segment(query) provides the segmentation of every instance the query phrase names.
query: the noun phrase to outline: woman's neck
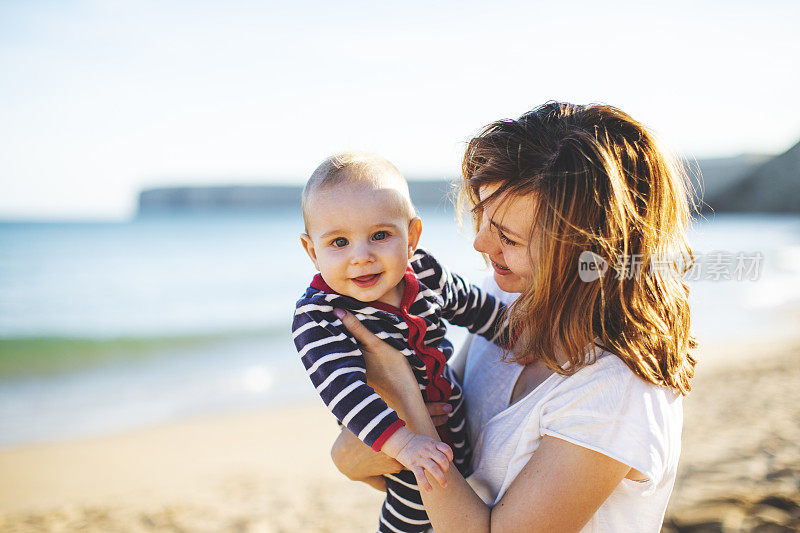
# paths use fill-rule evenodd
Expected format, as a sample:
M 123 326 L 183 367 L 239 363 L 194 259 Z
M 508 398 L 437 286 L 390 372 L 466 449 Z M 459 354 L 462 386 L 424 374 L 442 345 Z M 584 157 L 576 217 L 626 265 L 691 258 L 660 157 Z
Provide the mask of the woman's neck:
M 567 352 L 559 341 L 553 338 L 552 346 L 554 350 L 553 354 L 556 362 L 559 366 L 563 367 L 570 362 Z M 538 354 L 529 354 L 517 360 L 518 363 L 522 365 L 527 365 L 537 361 L 541 360 Z M 581 356 L 586 352 L 592 349 L 593 345 L 598 345 L 600 341 L 599 337 L 594 337 L 593 341 L 584 346 L 581 354 L 577 354 L 577 356 Z M 520 340 L 511 352 L 516 354 L 518 353 L 515 351 L 525 345 Z
M 554 349 L 554 354 L 556 362 L 561 366 L 567 363 L 569 360 L 561 343 L 554 339 L 552 345 Z M 539 354 L 528 354 L 516 360 L 520 365 L 527 365 L 535 362 L 541 360 Z M 527 345 L 527 342 L 523 342 L 524 337 L 522 335 L 512 350 L 515 355 L 518 355 L 517 350 Z

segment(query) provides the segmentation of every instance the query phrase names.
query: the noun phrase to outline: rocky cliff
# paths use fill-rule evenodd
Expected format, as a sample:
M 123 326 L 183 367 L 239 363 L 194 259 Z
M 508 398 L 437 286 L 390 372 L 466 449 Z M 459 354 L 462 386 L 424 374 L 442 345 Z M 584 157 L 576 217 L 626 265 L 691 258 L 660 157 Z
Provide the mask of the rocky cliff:
M 787 151 L 758 165 L 743 177 L 713 196 L 709 196 L 707 201 L 715 211 L 755 212 L 800 213 L 800 141 Z
M 685 163 L 701 207 L 718 212 L 767 212 L 800 213 L 800 142 L 788 151 L 775 157 L 763 155 L 749 154 L 735 157 L 689 161 Z M 283 208 L 299 209 L 302 187 L 298 185 L 243 185 L 238 186 L 178 187 L 149 189 L 141 192 L 139 198 L 139 215 L 156 213 L 261 210 Z M 409 185 L 412 199 L 417 206 L 445 207 L 450 205 L 448 198 L 451 189 L 447 180 L 441 179 L 409 179 Z
M 234 210 L 238 211 L 245 210 L 255 211 L 280 208 L 296 208 L 299 212 L 302 186 L 296 185 L 241 185 L 237 186 L 209 186 L 157 188 L 144 190 L 139 193 L 138 211 L 139 215 L 179 212 L 201 212 Z M 447 196 L 451 187 L 446 180 L 409 180 L 409 187 L 414 205 L 440 207 L 447 205 Z

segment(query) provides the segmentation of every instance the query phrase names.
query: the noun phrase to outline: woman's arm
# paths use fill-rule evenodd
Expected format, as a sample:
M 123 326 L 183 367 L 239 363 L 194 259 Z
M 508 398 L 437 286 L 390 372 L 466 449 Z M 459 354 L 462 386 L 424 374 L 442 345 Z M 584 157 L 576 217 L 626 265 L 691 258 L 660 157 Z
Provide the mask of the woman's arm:
M 586 523 L 631 468 L 602 454 L 547 435 L 501 500 L 493 509 L 484 503 L 455 468 L 451 468 L 445 473 L 447 488 L 433 482 L 431 492 L 421 491 L 426 510 L 437 533 L 503 531 L 577 531 Z M 399 352 L 373 335 L 348 313 L 340 317 L 347 328 L 362 344 L 367 367 L 367 380 L 400 415 L 414 432 L 438 438 L 406 358 Z
M 589 520 L 631 468 L 605 455 L 551 436 L 545 436 L 536 451 L 514 480 L 505 494 L 491 512 L 491 531 L 579 531 Z
M 378 490 L 385 491 L 385 484 L 383 474 L 396 473 L 402 470 L 402 464 L 380 452 L 376 452 L 360 440 L 349 430 L 345 426 L 331 448 L 331 457 L 338 470 L 352 480 L 366 483 Z

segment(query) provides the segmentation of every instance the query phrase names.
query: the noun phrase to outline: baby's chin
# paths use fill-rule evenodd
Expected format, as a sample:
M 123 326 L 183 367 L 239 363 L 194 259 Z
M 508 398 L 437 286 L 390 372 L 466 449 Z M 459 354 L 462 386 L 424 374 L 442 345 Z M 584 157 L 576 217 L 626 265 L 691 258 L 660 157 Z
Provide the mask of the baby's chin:
M 330 287 L 339 294 L 353 299 L 365 304 L 375 303 L 379 301 L 389 293 L 375 293 L 374 291 L 364 290 L 354 290 L 350 283 L 346 284 L 349 286 L 337 286 L 329 283 Z

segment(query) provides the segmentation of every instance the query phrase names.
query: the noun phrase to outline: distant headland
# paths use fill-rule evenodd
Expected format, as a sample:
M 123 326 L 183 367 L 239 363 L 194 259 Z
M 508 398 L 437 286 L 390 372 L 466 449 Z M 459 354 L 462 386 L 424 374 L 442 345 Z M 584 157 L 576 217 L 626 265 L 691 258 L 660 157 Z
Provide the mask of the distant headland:
M 229 186 L 194 186 L 170 187 L 147 189 L 140 192 L 138 204 L 138 214 L 142 215 L 178 212 L 201 212 L 238 210 L 253 211 L 282 208 L 296 208 L 299 213 L 302 185 L 233 185 Z M 431 178 L 416 179 L 410 178 L 409 182 L 410 194 L 415 205 L 419 207 L 436 207 L 447 208 L 451 203 L 448 198 L 452 193 L 452 188 L 448 180 Z
M 800 142 L 786 152 L 776 156 L 751 154 L 686 162 L 686 167 L 693 184 L 699 204 L 703 211 L 730 212 L 800 213 Z M 139 193 L 138 214 L 143 216 L 154 214 L 224 211 L 256 211 L 281 208 L 299 208 L 302 185 L 233 185 L 229 186 L 190 186 L 155 188 L 143 190 Z M 449 208 L 452 189 L 446 178 L 422 177 L 409 177 L 409 187 L 415 206 Z

